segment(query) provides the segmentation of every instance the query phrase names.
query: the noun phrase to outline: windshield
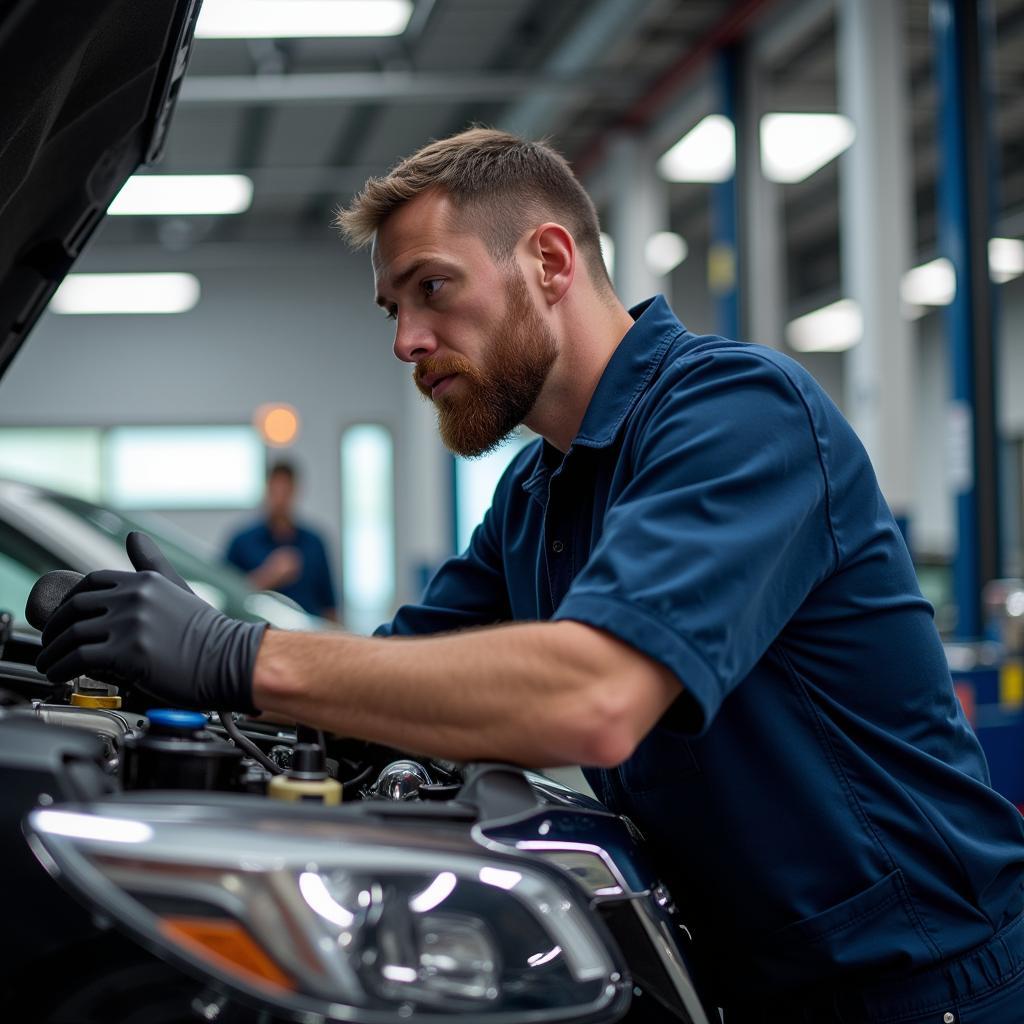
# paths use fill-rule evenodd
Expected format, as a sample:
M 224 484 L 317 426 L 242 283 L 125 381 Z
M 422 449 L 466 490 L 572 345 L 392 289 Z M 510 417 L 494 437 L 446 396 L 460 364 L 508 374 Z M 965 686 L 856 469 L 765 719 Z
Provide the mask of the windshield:
M 246 600 L 253 593 L 242 575 L 231 567 L 206 560 L 184 545 L 189 541 L 174 536 L 175 528 L 152 517 L 132 518 L 118 511 L 96 506 L 68 495 L 51 494 L 50 499 L 56 504 L 80 518 L 111 539 L 122 549 L 129 533 L 140 530 L 150 535 L 156 542 L 179 573 L 199 592 L 212 588 L 214 595 L 203 592 L 199 595 L 223 611 L 236 617 L 252 620 L 259 619 L 245 608 Z

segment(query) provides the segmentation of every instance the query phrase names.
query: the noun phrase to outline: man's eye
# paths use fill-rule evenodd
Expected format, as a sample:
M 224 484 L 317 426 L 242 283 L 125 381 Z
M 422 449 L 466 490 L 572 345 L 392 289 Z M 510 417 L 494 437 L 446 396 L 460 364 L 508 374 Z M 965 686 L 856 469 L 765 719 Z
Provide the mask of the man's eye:
M 440 290 L 444 283 L 444 279 L 438 278 L 436 279 L 426 279 L 421 283 L 421 287 L 428 298 L 435 296 Z

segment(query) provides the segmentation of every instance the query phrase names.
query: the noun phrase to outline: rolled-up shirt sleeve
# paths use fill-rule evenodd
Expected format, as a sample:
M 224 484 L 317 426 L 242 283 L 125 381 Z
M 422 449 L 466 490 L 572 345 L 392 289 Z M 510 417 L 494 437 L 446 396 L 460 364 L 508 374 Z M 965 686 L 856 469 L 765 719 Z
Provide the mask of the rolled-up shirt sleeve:
M 675 726 L 695 735 L 706 730 L 722 701 L 748 674 L 809 594 L 835 567 L 837 550 L 829 519 L 827 472 L 805 396 L 783 368 L 758 353 L 747 349 L 700 357 L 664 376 L 659 395 L 624 445 L 623 456 L 632 476 L 606 514 L 602 535 L 553 616 L 603 628 L 672 670 L 685 690 L 673 709 Z

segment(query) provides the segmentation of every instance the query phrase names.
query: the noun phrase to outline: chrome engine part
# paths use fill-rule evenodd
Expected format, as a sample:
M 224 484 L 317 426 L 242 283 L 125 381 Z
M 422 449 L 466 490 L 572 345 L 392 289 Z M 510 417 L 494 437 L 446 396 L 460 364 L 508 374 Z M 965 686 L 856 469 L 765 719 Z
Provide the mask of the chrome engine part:
M 400 801 L 414 799 L 419 796 L 420 785 L 430 785 L 434 781 L 424 766 L 418 762 L 406 759 L 393 761 L 385 767 L 375 781 L 368 789 L 368 794 L 375 797 Z

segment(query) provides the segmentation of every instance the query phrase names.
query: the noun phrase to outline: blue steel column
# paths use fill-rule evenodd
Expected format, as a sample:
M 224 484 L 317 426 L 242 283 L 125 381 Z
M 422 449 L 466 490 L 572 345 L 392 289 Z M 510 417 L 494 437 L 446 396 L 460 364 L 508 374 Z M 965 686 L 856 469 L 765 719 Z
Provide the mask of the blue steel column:
M 953 390 L 949 418 L 951 477 L 957 509 L 957 548 L 954 564 L 954 595 L 958 609 L 957 638 L 972 639 L 982 634 L 981 590 L 985 583 L 1001 574 L 998 484 L 998 447 L 995 378 L 994 289 L 989 275 L 987 249 L 992 230 L 995 201 L 993 148 L 990 127 L 989 9 L 986 0 L 932 0 L 931 15 L 939 96 L 938 130 L 940 150 L 938 186 L 939 241 L 941 253 L 954 263 L 957 284 L 956 297 L 945 312 Z
M 717 330 L 722 336 L 738 339 L 741 330 L 740 315 L 739 269 L 740 250 L 738 236 L 738 183 L 740 176 L 735 169 L 733 175 L 725 181 L 712 185 L 711 208 L 711 243 L 708 256 L 708 284 L 715 299 Z M 716 71 L 719 99 L 719 112 L 737 126 L 740 103 L 739 55 L 736 47 L 729 47 L 719 53 Z M 737 162 L 744 159 L 742 133 L 736 130 Z

